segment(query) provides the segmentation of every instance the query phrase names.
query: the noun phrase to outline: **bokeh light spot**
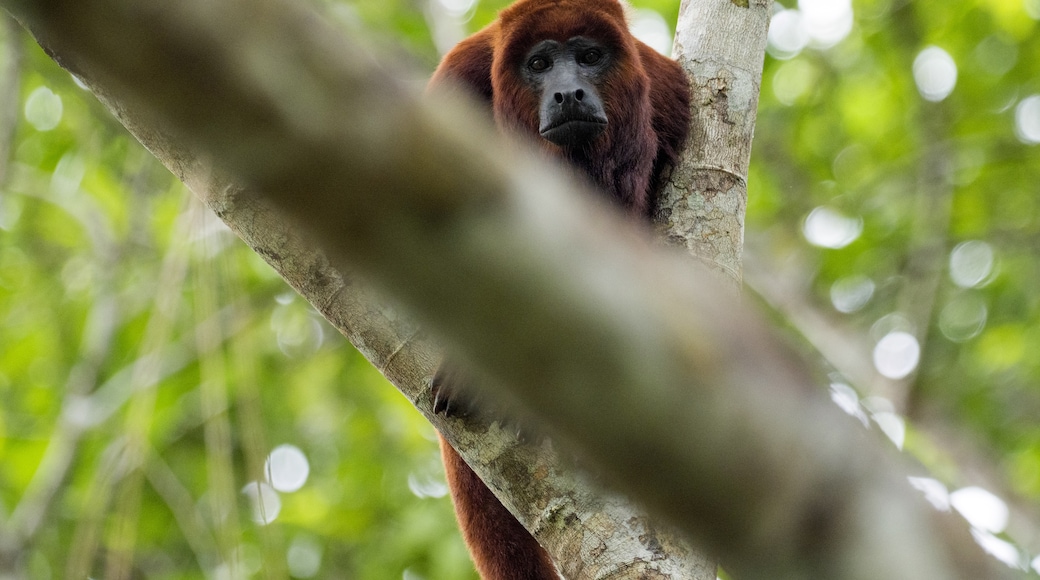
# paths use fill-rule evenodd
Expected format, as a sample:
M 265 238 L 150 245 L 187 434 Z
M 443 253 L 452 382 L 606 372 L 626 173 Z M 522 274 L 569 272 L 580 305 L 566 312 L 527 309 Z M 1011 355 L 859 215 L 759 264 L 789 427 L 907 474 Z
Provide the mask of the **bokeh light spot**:
M 949 261 L 950 277 L 955 284 L 963 288 L 973 288 L 983 286 L 988 282 L 993 271 L 995 258 L 991 246 L 985 242 L 974 240 L 958 244 L 951 252 Z
M 926 500 L 930 503 L 937 509 L 943 511 L 949 511 L 950 507 L 949 493 L 945 485 L 939 481 L 932 478 L 924 477 L 915 477 L 911 476 L 908 479 L 911 485 L 923 493 Z
M 977 529 L 972 529 L 971 532 L 973 537 L 983 550 L 998 560 L 1010 567 L 1018 569 L 1021 567 L 1021 555 L 1017 547 L 1011 543 L 995 536 L 991 533 Z
M 270 325 L 276 335 L 277 343 L 283 354 L 292 358 L 301 358 L 311 355 L 321 347 L 325 340 L 325 335 L 321 323 L 308 307 L 300 305 L 294 301 L 288 304 L 278 306 L 273 310 Z
M 851 0 L 799 0 L 798 4 L 812 46 L 825 49 L 834 46 L 843 40 L 852 30 L 854 18 L 853 8 Z
M 38 131 L 49 131 L 57 127 L 63 116 L 63 105 L 61 97 L 46 87 L 39 87 L 30 94 L 25 103 L 24 112 L 26 120 Z
M 832 286 L 830 292 L 831 301 L 836 310 L 843 313 L 852 313 L 864 307 L 872 297 L 876 288 L 875 284 L 870 278 L 860 275 L 854 275 L 839 279 Z
M 982 297 L 976 292 L 966 292 L 956 296 L 942 308 L 939 319 L 939 327 L 945 337 L 954 342 L 965 342 L 979 335 L 985 327 L 988 315 L 988 309 Z
M 462 18 L 475 8 L 478 0 L 438 0 L 439 3 L 448 14 L 456 18 Z
M 808 94 L 815 84 L 817 75 L 814 67 L 804 60 L 796 59 L 782 64 L 778 69 L 773 78 L 773 91 L 778 101 L 789 106 L 793 105 L 804 96 Z
M 320 570 L 323 553 L 322 546 L 310 538 L 301 536 L 294 539 L 288 550 L 286 559 L 290 574 L 295 578 L 311 578 L 316 576 Z
M 246 497 L 251 509 L 252 519 L 256 524 L 266 525 L 276 520 L 281 510 L 281 501 L 277 491 L 265 482 L 251 482 L 244 486 L 241 491 Z
M 1034 145 L 1040 143 L 1040 95 L 1032 95 L 1022 100 L 1016 107 L 1015 112 L 1015 131 L 1017 136 L 1022 142 L 1030 145 Z
M 803 234 L 810 243 L 816 246 L 833 249 L 843 248 L 857 239 L 862 232 L 863 222 L 858 218 L 850 218 L 833 209 L 823 206 L 816 208 L 807 216 L 803 225 Z
M 868 426 L 868 419 L 859 402 L 859 397 L 857 392 L 850 386 L 844 383 L 837 382 L 830 384 L 831 396 L 832 401 L 844 411 L 848 414 L 858 419 L 865 427 Z
M 895 445 L 898 449 L 902 450 L 905 440 L 906 428 L 904 419 L 893 412 L 877 412 L 872 417 L 882 431 Z
M 293 492 L 299 490 L 307 481 L 309 474 L 309 463 L 304 453 L 297 447 L 287 444 L 283 444 L 272 450 L 265 463 L 264 470 L 266 478 L 274 489 L 281 492 Z
M 775 58 L 783 60 L 792 58 L 800 53 L 810 42 L 809 34 L 801 14 L 798 10 L 781 10 L 772 16 L 768 32 L 768 43 L 767 47 L 769 54 Z
M 971 486 L 954 491 L 950 495 L 950 503 L 974 528 L 993 533 L 1000 533 L 1006 529 L 1009 517 L 1009 508 L 1003 500 L 987 490 L 979 487 Z
M 934 46 L 929 46 L 921 51 L 915 59 L 913 65 L 913 75 L 920 93 L 926 100 L 936 102 L 944 100 L 954 89 L 956 85 L 958 70 L 954 60 L 944 49 Z
M 895 380 L 904 378 L 916 369 L 920 358 L 920 346 L 916 338 L 907 332 L 895 331 L 886 335 L 876 344 L 873 354 L 874 364 L 879 373 L 888 378 Z

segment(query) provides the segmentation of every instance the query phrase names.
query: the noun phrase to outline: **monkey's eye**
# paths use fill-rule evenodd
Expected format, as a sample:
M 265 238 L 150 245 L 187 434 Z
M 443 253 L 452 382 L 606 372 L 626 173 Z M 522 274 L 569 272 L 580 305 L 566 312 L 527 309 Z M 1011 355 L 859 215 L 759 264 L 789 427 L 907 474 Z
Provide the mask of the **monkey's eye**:
M 581 54 L 579 58 L 580 63 L 586 65 L 595 65 L 602 59 L 603 53 L 597 49 L 590 49 Z
M 536 56 L 529 60 L 527 67 L 534 72 L 542 72 L 549 69 L 551 65 L 550 61 L 546 57 Z

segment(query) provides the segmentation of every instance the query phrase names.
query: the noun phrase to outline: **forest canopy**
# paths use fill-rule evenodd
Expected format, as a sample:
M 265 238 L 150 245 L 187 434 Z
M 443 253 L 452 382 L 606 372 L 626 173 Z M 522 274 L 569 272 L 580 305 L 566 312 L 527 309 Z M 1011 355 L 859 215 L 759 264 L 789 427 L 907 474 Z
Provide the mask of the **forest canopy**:
M 144 578 L 219 577 L 210 557 L 214 544 L 236 546 L 252 574 L 274 553 L 292 577 L 474 578 L 445 494 L 433 430 L 350 345 L 123 130 L 102 107 L 7 17 L 0 38 L 0 426 L 1 572 L 37 578 L 63 577 L 68 562 L 102 560 L 106 543 L 118 541 L 118 526 L 134 521 L 136 565 Z M 835 403 L 923 466 L 912 481 L 934 505 L 964 514 L 980 544 L 1011 567 L 1040 570 L 1040 426 L 1040 350 L 1037 180 L 1040 136 L 1039 0 L 996 0 L 936 2 L 807 0 L 775 4 L 748 185 L 745 276 L 751 298 L 772 310 L 776 322 L 819 368 Z M 488 22 L 505 1 L 442 0 L 312 3 L 330 22 L 413 67 L 419 85 L 452 43 Z M 679 2 L 634 2 L 633 31 L 660 51 L 668 52 Z M 112 496 L 126 439 L 144 432 L 152 452 L 139 498 Z M 260 467 L 267 476 L 259 486 L 245 476 Z

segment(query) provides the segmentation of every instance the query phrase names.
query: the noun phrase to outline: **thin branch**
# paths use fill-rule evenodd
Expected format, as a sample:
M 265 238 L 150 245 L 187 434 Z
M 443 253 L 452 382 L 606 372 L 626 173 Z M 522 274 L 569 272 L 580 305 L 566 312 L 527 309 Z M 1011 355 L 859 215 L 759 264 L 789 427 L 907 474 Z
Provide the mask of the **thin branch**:
M 197 503 L 191 493 L 179 480 L 176 474 L 161 458 L 160 454 L 153 450 L 145 467 L 145 474 L 150 485 L 167 505 L 188 544 L 192 549 L 201 570 L 210 570 L 220 561 L 218 557 L 217 543 L 197 505 Z M 227 507 L 232 514 L 236 511 L 233 504 Z M 213 526 L 220 526 L 220 521 L 213 521 Z
M 194 280 L 195 316 L 199 320 L 195 333 L 200 378 L 201 412 L 204 422 L 208 492 L 210 496 L 211 520 L 215 529 L 216 546 L 220 564 L 229 567 L 229 574 L 233 577 L 238 575 L 236 556 L 240 534 L 238 511 L 233 508 L 236 504 L 236 486 L 234 481 L 232 431 L 226 390 L 229 376 L 226 367 L 225 354 L 221 347 L 225 342 L 227 331 L 219 317 L 213 316 L 218 310 L 218 293 L 220 285 L 216 283 L 211 262 L 193 270 Z M 215 221 L 198 201 L 192 200 L 190 211 L 193 229 L 202 230 L 198 226 L 207 218 Z M 199 241 L 208 250 L 207 237 Z

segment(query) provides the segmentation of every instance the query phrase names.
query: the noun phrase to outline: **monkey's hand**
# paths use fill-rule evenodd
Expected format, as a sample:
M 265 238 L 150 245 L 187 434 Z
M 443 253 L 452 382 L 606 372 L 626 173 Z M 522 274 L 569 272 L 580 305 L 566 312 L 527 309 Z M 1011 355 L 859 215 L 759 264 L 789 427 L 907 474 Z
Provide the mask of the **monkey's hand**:
M 446 361 L 441 364 L 429 385 L 433 400 L 433 412 L 453 418 L 463 418 L 472 416 L 477 411 L 477 407 L 472 389 L 467 387 L 472 383 L 466 374 L 450 361 Z
M 525 441 L 529 440 L 528 434 L 536 432 L 526 422 L 520 421 L 509 412 L 501 408 L 491 400 L 481 396 L 480 391 L 472 388 L 473 380 L 471 375 L 462 370 L 449 359 L 441 364 L 429 385 L 433 401 L 433 410 L 435 414 L 441 414 L 450 418 L 462 418 L 488 422 L 497 422 L 505 429 L 513 431 L 520 440 Z

